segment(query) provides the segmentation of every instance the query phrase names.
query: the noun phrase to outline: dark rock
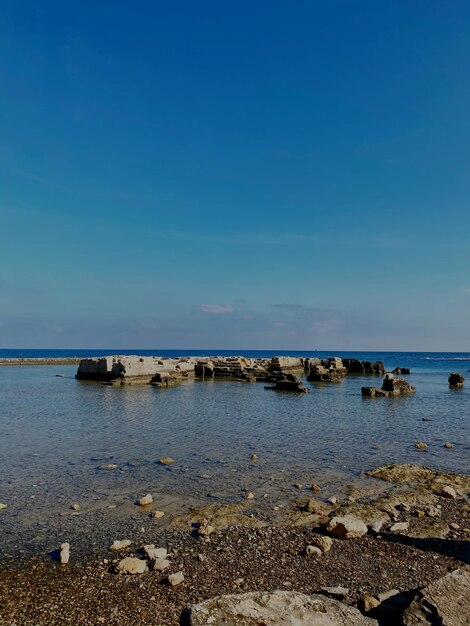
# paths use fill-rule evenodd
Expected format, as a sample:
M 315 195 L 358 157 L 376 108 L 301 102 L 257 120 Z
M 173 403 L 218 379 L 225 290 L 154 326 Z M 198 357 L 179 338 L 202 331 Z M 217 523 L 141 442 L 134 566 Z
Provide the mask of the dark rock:
M 342 359 L 343 364 L 346 369 L 348 374 L 359 374 L 364 375 L 368 374 L 375 375 L 385 375 L 385 367 L 383 363 L 379 361 L 375 362 L 365 361 L 361 361 L 357 359 Z
M 449 376 L 448 381 L 450 386 L 463 386 L 464 382 L 464 376 L 460 373 L 456 372 L 452 372 Z
M 393 374 L 409 375 L 411 373 L 409 368 L 397 367 L 392 371 L 392 375 Z

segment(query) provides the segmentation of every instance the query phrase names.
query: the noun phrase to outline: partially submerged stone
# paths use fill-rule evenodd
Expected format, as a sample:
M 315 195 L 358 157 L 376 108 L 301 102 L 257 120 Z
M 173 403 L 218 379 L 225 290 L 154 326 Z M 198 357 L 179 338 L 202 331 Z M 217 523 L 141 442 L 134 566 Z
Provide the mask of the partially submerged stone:
M 107 463 L 109 464 L 105 464 L 101 465 L 99 469 L 104 470 L 114 470 L 118 468 L 118 465 L 113 463 Z
M 151 494 L 147 494 L 147 495 L 141 498 L 140 497 L 139 504 L 141 506 L 147 506 L 153 503 L 153 498 Z
M 313 595 L 309 596 L 295 591 L 285 591 L 263 592 L 258 591 L 243 594 L 225 595 L 216 597 L 190 607 L 189 614 L 189 626 L 207 626 L 208 624 L 230 626 L 259 626 L 263 623 L 267 626 L 344 626 L 348 624 L 356 626 L 370 626 L 377 625 L 377 621 L 363 616 L 358 610 L 341 603 L 337 600 L 321 595 Z
M 393 464 L 380 467 L 376 469 L 366 472 L 367 475 L 397 484 L 410 483 L 420 483 L 436 493 L 440 493 L 443 487 L 452 483 L 454 489 L 459 489 L 466 493 L 470 492 L 470 476 L 466 474 L 460 473 L 446 472 L 415 464 Z
M 449 385 L 452 386 L 463 386 L 464 384 L 464 376 L 460 373 L 456 372 L 452 372 L 449 376 L 448 381 Z
M 163 465 L 170 465 L 174 463 L 175 461 L 173 458 L 169 457 L 163 457 L 159 459 L 159 463 Z
M 157 510 L 158 511 L 153 511 L 150 515 L 151 518 L 154 519 L 158 519 L 162 518 L 165 514 L 163 511 Z

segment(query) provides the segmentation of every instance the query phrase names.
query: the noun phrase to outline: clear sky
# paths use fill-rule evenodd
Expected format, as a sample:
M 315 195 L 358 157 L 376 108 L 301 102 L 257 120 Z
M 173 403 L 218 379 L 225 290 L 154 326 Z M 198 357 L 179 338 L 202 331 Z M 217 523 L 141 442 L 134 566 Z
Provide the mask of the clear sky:
M 132 2 L 17 0 L 2 4 L 0 28 L 0 347 L 399 350 L 470 350 L 470 2 L 466 0 L 297 0 Z

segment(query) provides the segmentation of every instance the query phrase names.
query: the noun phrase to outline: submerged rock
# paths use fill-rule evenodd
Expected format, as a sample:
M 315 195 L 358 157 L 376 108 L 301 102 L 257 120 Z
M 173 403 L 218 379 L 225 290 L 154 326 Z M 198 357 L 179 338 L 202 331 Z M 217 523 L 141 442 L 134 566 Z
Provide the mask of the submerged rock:
M 218 596 L 191 607 L 188 612 L 190 626 L 202 626 L 222 624 L 226 626 L 258 626 L 262 624 L 270 626 L 344 626 L 348 624 L 358 626 L 370 626 L 377 625 L 377 621 L 363 616 L 358 610 L 343 604 L 337 600 L 320 595 L 313 595 L 309 596 L 298 592 L 290 591 L 258 592 Z

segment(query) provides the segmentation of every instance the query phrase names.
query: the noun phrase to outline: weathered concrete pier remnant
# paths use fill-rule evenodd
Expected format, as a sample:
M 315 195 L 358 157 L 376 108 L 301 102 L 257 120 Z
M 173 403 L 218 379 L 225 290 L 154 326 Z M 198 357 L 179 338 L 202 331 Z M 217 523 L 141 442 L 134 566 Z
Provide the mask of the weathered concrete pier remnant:
M 364 397 L 380 397 L 404 395 L 415 393 L 416 388 L 408 383 L 407 381 L 401 378 L 396 378 L 391 374 L 387 374 L 385 377 L 381 388 L 373 387 L 362 387 L 361 392 Z
M 154 384 L 158 386 L 168 386 L 170 380 L 188 376 L 194 373 L 195 360 L 190 358 L 184 359 L 175 359 L 156 357 L 148 357 L 132 355 L 116 355 L 104 357 L 81 359 L 76 375 L 76 379 L 127 384 L 137 383 Z
M 307 380 L 311 382 L 339 382 L 347 375 L 347 369 L 344 367 L 342 359 L 338 357 L 331 357 L 333 358 L 321 360 L 320 364 L 313 364 L 311 359 L 309 363 L 309 369 L 307 375 Z
M 382 376 L 386 374 L 384 363 L 379 361 L 375 362 L 365 361 L 361 361 L 357 359 L 342 359 L 343 364 L 346 369 L 348 374 L 375 375 L 380 375 Z

